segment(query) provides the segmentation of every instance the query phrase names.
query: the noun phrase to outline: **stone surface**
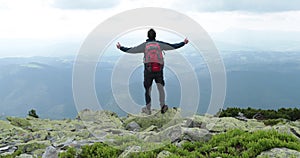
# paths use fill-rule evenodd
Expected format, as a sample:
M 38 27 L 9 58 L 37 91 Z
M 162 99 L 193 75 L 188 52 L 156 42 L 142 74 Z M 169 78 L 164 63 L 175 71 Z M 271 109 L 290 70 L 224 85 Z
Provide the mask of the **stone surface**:
M 182 130 L 180 126 L 181 125 L 176 125 L 174 126 L 168 127 L 168 128 L 161 131 L 153 135 L 151 135 L 145 138 L 145 141 L 150 142 L 171 142 L 169 143 L 175 142 L 181 139 L 182 134 Z
M 199 115 L 195 116 L 193 120 L 196 122 L 203 123 L 206 125 L 202 128 L 206 128 L 207 129 L 211 132 L 223 132 L 227 131 L 231 129 L 239 129 L 243 130 L 248 131 L 258 130 L 264 128 L 265 126 L 263 122 L 258 122 L 258 121 L 253 119 L 249 119 L 246 121 L 241 121 L 235 118 L 229 117 L 223 117 L 221 118 L 215 117 L 197 116 Z
M 46 150 L 42 156 L 42 158 L 58 158 L 58 155 L 57 150 L 52 146 L 50 146 L 46 148 Z
M 193 128 L 182 128 L 183 133 L 184 137 L 183 138 L 184 140 L 195 141 L 207 141 L 211 139 L 212 135 L 207 129 Z
M 126 125 L 126 130 L 132 131 L 136 131 L 136 132 L 140 130 L 141 128 L 139 124 L 138 124 L 134 121 L 130 122 L 130 123 Z
M 275 148 L 268 151 L 262 152 L 261 154 L 256 157 L 259 158 L 263 158 L 267 157 L 274 158 L 272 157 L 281 158 L 300 158 L 300 152 L 293 150 L 285 148 Z
M 158 132 L 158 127 L 153 125 L 151 125 L 151 126 L 144 130 L 144 132 L 149 132 L 153 131 Z
M 139 146 L 129 146 L 128 148 L 124 150 L 124 152 L 119 155 L 119 158 L 128 158 L 131 156 L 128 156 L 132 153 L 136 152 L 140 152 L 141 151 L 141 147 Z
M 292 134 L 298 138 L 295 133 L 300 134 L 300 121 L 285 121 L 273 126 L 265 126 L 263 122 L 253 119 L 249 119 L 245 122 L 238 119 L 229 117 L 220 118 L 209 115 L 205 116 L 195 116 L 191 118 L 182 118 L 180 115 L 180 109 L 175 110 L 171 108 L 163 115 L 159 111 L 153 112 L 153 115 L 149 116 L 141 114 L 135 115 L 130 115 L 121 119 L 114 112 L 104 111 L 97 111 L 85 110 L 79 113 L 78 119 L 52 120 L 47 119 L 25 118 L 10 118 L 6 121 L 0 120 L 0 155 L 8 155 L 13 153 L 17 148 L 34 157 L 40 157 L 50 151 L 49 146 L 53 146 L 57 153 L 65 150 L 69 147 L 74 147 L 78 149 L 84 145 L 90 145 L 96 142 L 114 143 L 120 146 L 122 150 L 126 149 L 122 155 L 128 155 L 128 153 L 140 150 L 146 150 L 151 147 L 156 148 L 161 147 L 169 143 L 173 143 L 177 146 L 181 146 L 183 142 L 190 141 L 208 141 L 213 135 L 237 128 L 245 131 L 266 130 L 275 130 Z
M 31 126 L 30 122 L 27 120 L 22 118 L 8 117 L 7 118 L 7 119 L 12 125 L 23 128 L 24 129 L 29 129 Z
M 172 153 L 168 151 L 163 150 L 163 151 L 160 152 L 157 156 L 157 158 L 166 158 L 170 156 L 171 154 L 172 156 Z
M 22 154 L 18 156 L 15 157 L 18 158 L 33 158 L 33 156 L 28 154 Z

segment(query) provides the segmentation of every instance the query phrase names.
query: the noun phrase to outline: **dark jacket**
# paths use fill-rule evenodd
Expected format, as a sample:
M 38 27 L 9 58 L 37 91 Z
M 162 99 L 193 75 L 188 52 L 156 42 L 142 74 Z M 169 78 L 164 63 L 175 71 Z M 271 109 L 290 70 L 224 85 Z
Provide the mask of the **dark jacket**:
M 148 42 L 152 42 L 154 41 L 159 43 L 160 45 L 160 47 L 162 51 L 165 50 L 171 50 L 179 48 L 185 45 L 185 43 L 183 42 L 172 44 L 161 41 L 159 41 L 147 39 L 146 42 L 143 43 L 135 47 L 126 47 L 122 46 L 121 45 L 120 50 L 128 53 L 144 53 L 146 44 Z

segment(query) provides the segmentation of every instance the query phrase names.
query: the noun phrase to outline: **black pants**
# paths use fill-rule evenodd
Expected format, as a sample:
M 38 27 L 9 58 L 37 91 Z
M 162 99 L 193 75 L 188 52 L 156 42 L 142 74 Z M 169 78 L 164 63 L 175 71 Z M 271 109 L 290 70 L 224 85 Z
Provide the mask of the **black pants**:
M 151 107 L 151 89 L 153 81 L 153 79 L 156 83 L 159 93 L 160 106 L 163 106 L 165 103 L 165 96 L 164 87 L 165 83 L 163 77 L 163 67 L 161 71 L 157 72 L 152 72 L 147 69 L 145 65 L 144 76 L 144 80 L 145 96 L 146 106 L 149 110 Z

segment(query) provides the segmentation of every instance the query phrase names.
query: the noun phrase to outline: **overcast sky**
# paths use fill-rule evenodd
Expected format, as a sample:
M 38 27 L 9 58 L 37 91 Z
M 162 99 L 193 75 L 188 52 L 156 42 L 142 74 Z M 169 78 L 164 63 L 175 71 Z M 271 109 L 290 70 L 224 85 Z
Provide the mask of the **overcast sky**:
M 175 10 L 179 12 L 183 13 L 197 21 L 213 38 L 220 50 L 238 50 L 246 48 L 255 50 L 296 51 L 300 50 L 300 0 L 192 0 L 147 0 L 143 1 L 139 0 L 0 0 L 0 17 L 1 21 L 0 30 L 0 57 L 13 56 L 54 56 L 76 54 L 81 44 L 89 33 L 99 24 L 108 18 L 124 11 L 141 7 L 161 7 Z

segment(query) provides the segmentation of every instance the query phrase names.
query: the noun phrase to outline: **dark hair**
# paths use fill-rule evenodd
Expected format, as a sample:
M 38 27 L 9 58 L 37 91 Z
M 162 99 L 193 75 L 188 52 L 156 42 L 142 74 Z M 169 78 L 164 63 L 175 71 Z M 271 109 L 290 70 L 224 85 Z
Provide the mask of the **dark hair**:
M 151 40 L 155 40 L 156 36 L 156 34 L 155 30 L 151 28 L 148 32 L 148 38 Z

